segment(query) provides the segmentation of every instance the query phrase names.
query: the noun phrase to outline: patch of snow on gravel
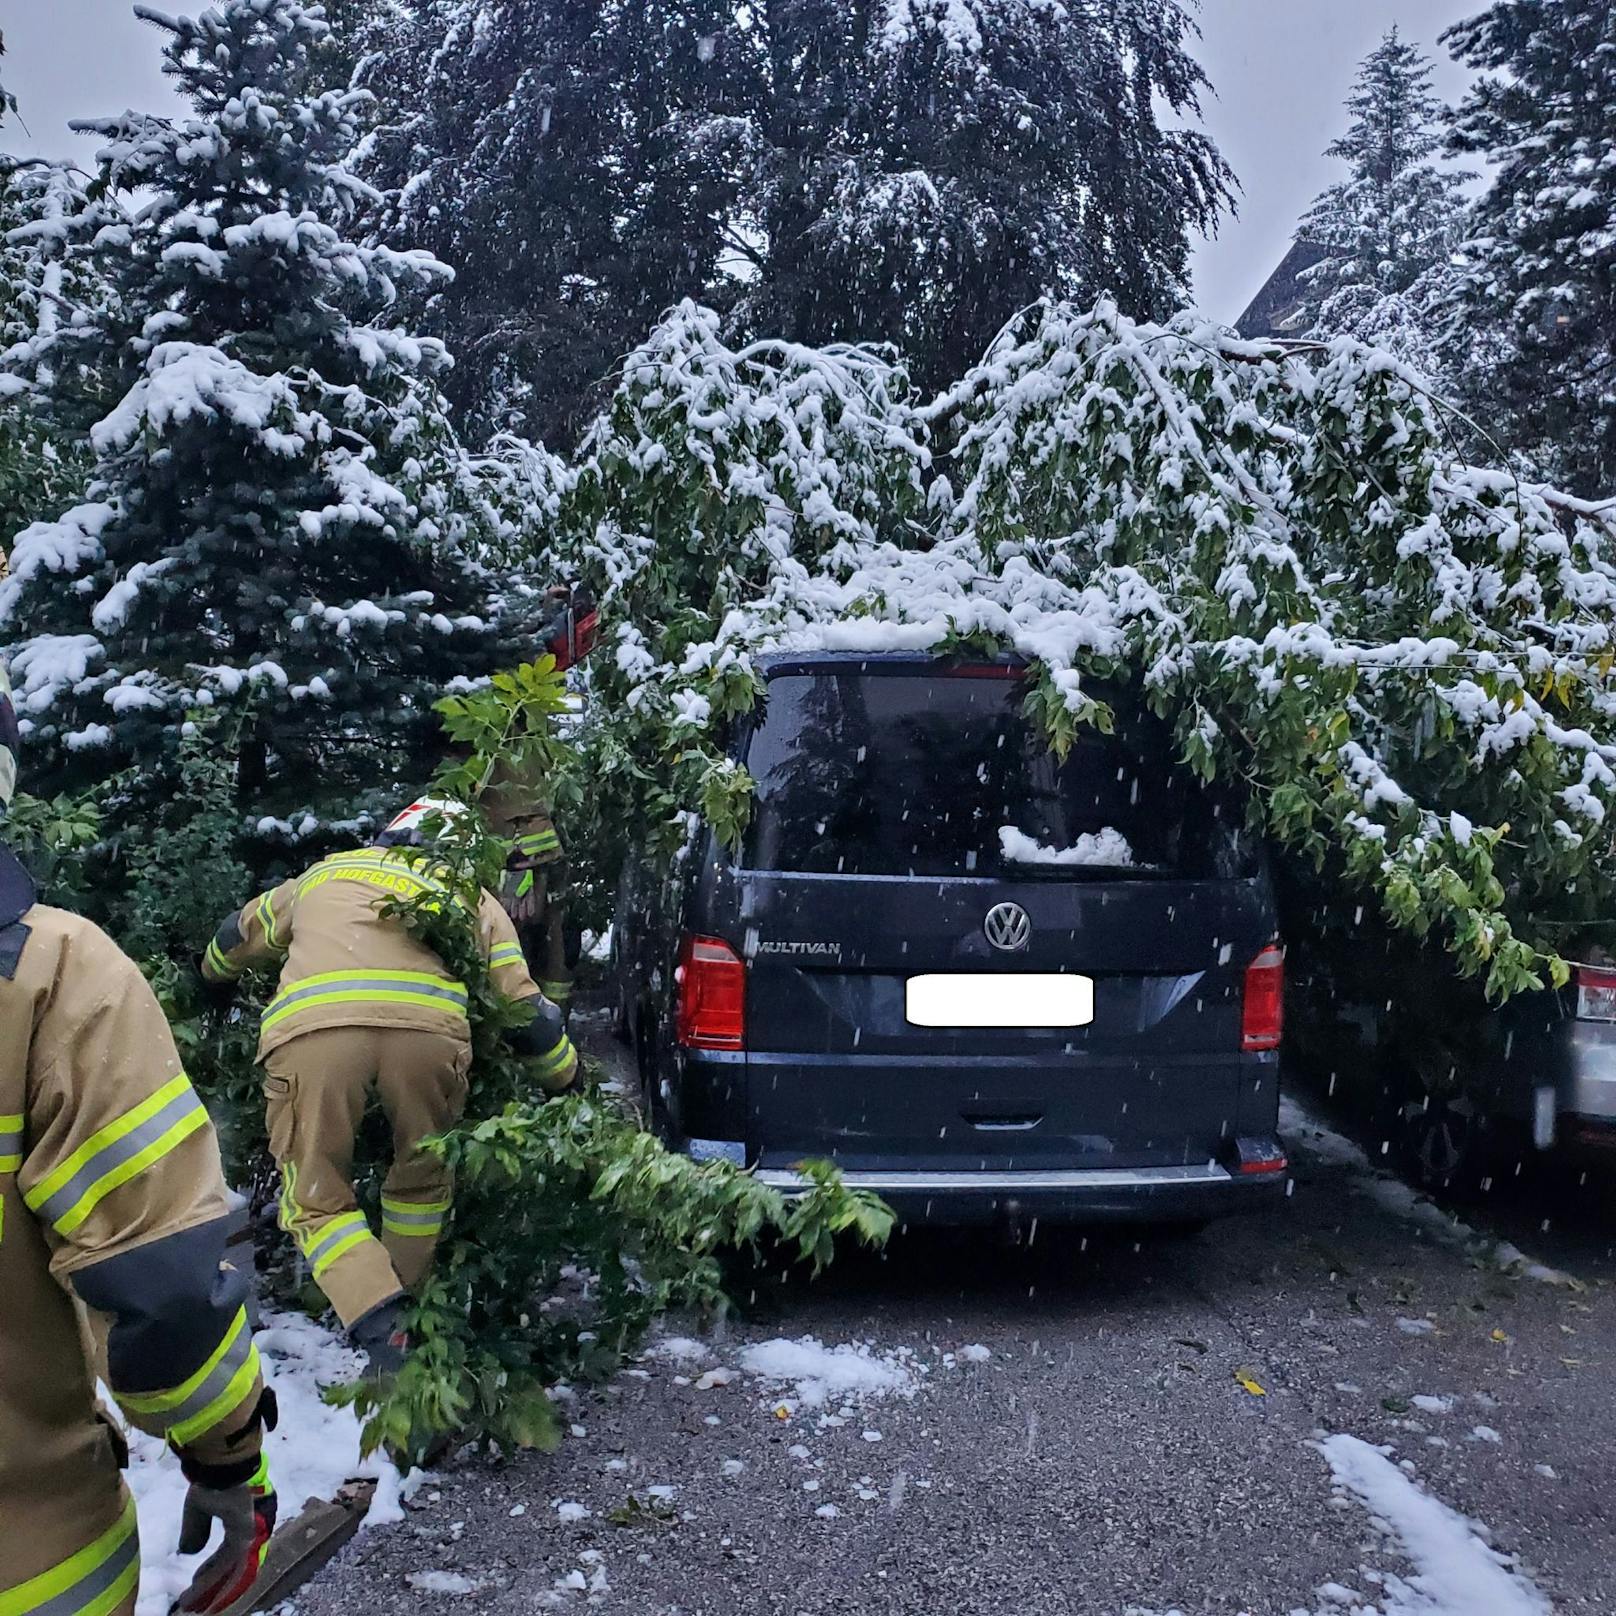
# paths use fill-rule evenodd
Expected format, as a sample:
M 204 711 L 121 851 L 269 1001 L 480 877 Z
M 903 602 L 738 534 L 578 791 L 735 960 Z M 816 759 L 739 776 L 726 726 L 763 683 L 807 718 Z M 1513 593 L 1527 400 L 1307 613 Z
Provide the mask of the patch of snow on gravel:
M 388 1523 L 403 1518 L 397 1500 L 412 1489 L 401 1482 L 396 1468 L 379 1454 L 360 1460 L 360 1424 L 350 1410 L 327 1407 L 320 1399 L 319 1386 L 354 1379 L 364 1361 L 332 1333 L 304 1315 L 267 1313 L 256 1338 L 269 1382 L 279 1402 L 279 1427 L 268 1436 L 269 1461 L 282 1523 L 291 1521 L 312 1498 L 328 1499 L 349 1478 L 370 1477 L 379 1482 L 374 1512 Z M 143 1566 L 137 1616 L 166 1616 L 172 1602 L 186 1589 L 203 1556 L 181 1556 L 176 1549 L 186 1485 L 178 1463 L 160 1442 L 139 1432 L 129 1432 L 130 1466 L 125 1476 L 137 1501 Z
M 1461 1516 L 1410 1480 L 1381 1450 L 1356 1437 L 1338 1433 L 1317 1443 L 1339 1488 L 1357 1498 L 1391 1536 L 1416 1569 L 1406 1578 L 1385 1574 L 1379 1616 L 1549 1616 L 1552 1607 L 1526 1577 L 1512 1569 L 1512 1562 L 1489 1547 L 1482 1537 L 1483 1528 Z
M 462 1597 L 481 1592 L 485 1586 L 484 1582 L 456 1573 L 436 1570 L 406 1574 L 404 1581 L 418 1592 L 456 1597 Z
M 793 1340 L 780 1338 L 748 1346 L 739 1356 L 739 1366 L 745 1373 L 774 1387 L 792 1387 L 797 1400 L 804 1406 L 818 1408 L 829 1402 L 915 1395 L 919 1388 L 918 1374 L 907 1351 L 878 1353 L 862 1342 L 828 1346 L 812 1336 Z
M 707 1343 L 691 1338 L 674 1336 L 661 1338 L 652 1342 L 642 1356 L 682 1365 L 688 1365 L 703 1362 L 713 1356 Z

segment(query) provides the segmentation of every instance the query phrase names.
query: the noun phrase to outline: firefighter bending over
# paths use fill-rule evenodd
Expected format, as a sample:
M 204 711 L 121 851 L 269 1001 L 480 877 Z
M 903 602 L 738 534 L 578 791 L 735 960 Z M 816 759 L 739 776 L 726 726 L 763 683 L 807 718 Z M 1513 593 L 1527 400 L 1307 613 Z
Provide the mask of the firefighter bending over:
M 0 844 L 0 1611 L 6 1616 L 123 1616 L 134 1609 L 140 1573 L 135 1506 L 119 1474 L 125 1455 L 121 1437 L 96 1405 L 98 1368 L 129 1423 L 171 1445 L 190 1484 L 180 1548 L 201 1550 L 216 1519 L 225 1536 L 175 1608 L 188 1611 L 222 1611 L 255 1581 L 275 1518 L 275 1500 L 262 1454 L 262 1427 L 275 1421 L 245 1309 L 249 1277 L 226 1262 L 226 1190 L 213 1126 L 184 1073 L 163 1014 L 141 973 L 96 926 L 36 901 L 32 883 L 12 854 Z M 0 814 L 15 784 L 17 728 L 4 675 L 0 673 Z M 105 1366 L 95 1363 L 89 1315 L 105 1334 Z
M 424 895 L 456 902 L 420 836 L 423 822 L 453 818 L 459 805 L 425 798 L 398 816 L 372 847 L 336 854 L 258 898 L 225 921 L 207 950 L 202 969 L 208 980 L 228 983 L 256 962 L 280 962 L 279 990 L 261 1017 L 259 1057 L 264 1069 L 270 1146 L 282 1175 L 280 1218 L 356 1344 L 368 1353 L 375 1373 L 395 1372 L 408 1346 L 402 1327 L 404 1295 L 426 1279 L 452 1198 L 450 1170 L 420 1142 L 455 1126 L 464 1111 L 471 1051 L 467 987 L 451 978 L 442 960 L 385 906 Z M 495 988 L 509 999 L 533 1004 L 534 1017 L 505 1035 L 530 1063 L 537 1084 L 553 1094 L 572 1086 L 579 1065 L 558 1011 L 530 977 L 513 927 L 493 894 L 482 892 L 475 917 L 476 936 Z M 376 1238 L 359 1207 L 352 1178 L 356 1139 L 370 1096 L 376 1096 L 392 1131 L 393 1159 L 381 1191 L 381 1239 Z

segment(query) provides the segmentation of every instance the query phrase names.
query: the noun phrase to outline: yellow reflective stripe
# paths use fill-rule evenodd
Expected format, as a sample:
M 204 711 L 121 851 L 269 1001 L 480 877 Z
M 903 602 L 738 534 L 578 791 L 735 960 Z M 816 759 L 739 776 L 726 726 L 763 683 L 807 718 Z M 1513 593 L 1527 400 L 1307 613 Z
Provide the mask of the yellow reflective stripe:
M 553 1002 L 559 1004 L 563 1003 L 570 998 L 572 983 L 568 981 L 540 981 L 538 985 L 542 993 Z
M 320 1257 L 327 1246 L 348 1233 L 365 1230 L 367 1225 L 363 1214 L 356 1211 L 340 1215 L 314 1227 L 310 1227 L 302 1215 L 302 1210 L 294 1202 L 292 1232 L 304 1256 L 312 1261 Z
M 15 1173 L 20 1169 L 22 1161 L 22 1149 L 26 1118 L 20 1114 L 0 1114 L 0 1173 Z
M 272 903 L 275 888 L 261 896 L 256 905 L 257 916 L 265 937 L 267 947 L 273 952 L 285 953 L 289 950 L 279 937 Z
M 441 1233 L 444 1218 L 452 1204 L 450 1198 L 432 1202 L 405 1201 L 384 1194 L 381 1198 L 383 1230 L 396 1235 L 410 1237 L 432 1237 Z
M 204 958 L 205 965 L 218 975 L 223 977 L 232 978 L 239 976 L 242 972 L 243 967 L 231 963 L 219 945 L 216 937 L 209 942 Z
M 452 1206 L 452 1200 L 447 1198 L 434 1202 L 424 1202 L 403 1200 L 383 1194 L 381 1198 L 381 1204 L 384 1211 L 432 1213 L 444 1213 Z
M 0 1616 L 30 1616 L 49 1607 L 78 1616 L 105 1616 L 127 1597 L 139 1581 L 139 1564 L 135 1504 L 130 1497 L 117 1523 L 89 1546 L 42 1574 L 0 1593 Z
M 295 1233 L 298 1221 L 298 1210 L 295 1198 L 296 1168 L 294 1163 L 288 1162 L 282 1168 L 283 1189 L 279 1204 L 280 1228 L 289 1233 Z
M 182 1446 L 195 1442 L 243 1403 L 260 1371 L 260 1361 L 250 1333 L 246 1311 L 240 1308 L 228 1332 L 203 1365 L 180 1386 L 157 1393 L 140 1394 L 115 1393 L 121 1406 L 135 1414 L 176 1416 L 166 1433 L 170 1441 Z
M 575 1051 L 568 1037 L 563 1036 L 561 1042 L 548 1054 L 537 1059 L 536 1064 L 540 1076 L 551 1076 L 563 1069 L 575 1056 Z
M 355 1231 L 347 1238 L 339 1242 L 312 1264 L 312 1275 L 317 1281 L 337 1261 L 358 1246 L 374 1238 L 367 1227 Z
M 464 985 L 436 973 L 387 969 L 348 969 L 338 971 L 314 974 L 300 979 L 285 991 L 290 992 L 305 988 L 337 983 L 381 979 L 405 983 L 419 984 L 453 991 L 464 998 L 467 991 Z
M 434 1010 L 441 1014 L 464 1019 L 466 1015 L 465 1002 L 408 990 L 333 990 L 272 1009 L 261 1019 L 260 1030 L 265 1031 L 282 1021 L 303 1011 L 334 1004 L 379 1004 L 407 1006 Z
M 520 944 L 513 943 L 499 945 L 492 949 L 489 958 L 489 963 L 492 968 L 507 964 L 525 964 L 525 956 Z
M 155 1163 L 208 1123 L 208 1114 L 183 1073 L 140 1104 L 94 1134 L 50 1174 L 25 1194 L 25 1203 L 65 1236 L 79 1227 L 104 1197 Z
M 445 896 L 451 895 L 445 872 L 440 865 L 427 869 L 389 849 L 359 849 L 334 855 L 322 861 L 300 879 L 299 893 L 331 879 L 346 878 L 374 880 L 377 876 L 394 877 Z
M 238 1310 L 230 1328 L 200 1368 L 179 1386 L 161 1392 L 132 1394 L 117 1392 L 117 1399 L 122 1406 L 140 1413 L 157 1414 L 178 1408 L 190 1398 L 213 1373 L 248 1329 L 248 1321 L 244 1307 Z
M 194 1416 L 172 1427 L 168 1433 L 169 1440 L 180 1447 L 194 1443 L 212 1430 L 245 1402 L 261 1372 L 261 1364 L 255 1344 L 249 1344 L 245 1360 L 219 1394 Z

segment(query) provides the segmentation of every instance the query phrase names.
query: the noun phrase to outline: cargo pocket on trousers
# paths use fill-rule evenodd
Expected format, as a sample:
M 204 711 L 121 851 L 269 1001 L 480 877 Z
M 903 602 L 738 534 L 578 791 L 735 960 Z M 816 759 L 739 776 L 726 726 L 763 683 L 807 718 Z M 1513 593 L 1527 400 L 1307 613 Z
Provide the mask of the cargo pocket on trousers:
M 266 1072 L 263 1083 L 266 1113 L 266 1123 L 270 1150 L 277 1163 L 283 1163 L 292 1158 L 295 1141 L 295 1079 L 289 1075 Z

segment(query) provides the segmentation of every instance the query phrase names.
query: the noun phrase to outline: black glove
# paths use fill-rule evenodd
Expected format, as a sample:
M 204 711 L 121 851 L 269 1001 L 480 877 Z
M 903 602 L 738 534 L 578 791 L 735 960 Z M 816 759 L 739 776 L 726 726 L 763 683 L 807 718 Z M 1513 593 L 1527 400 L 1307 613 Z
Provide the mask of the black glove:
M 256 1581 L 275 1525 L 278 1502 L 262 1457 L 248 1480 L 225 1481 L 226 1471 L 214 1478 L 202 1467 L 194 1467 L 184 1506 L 179 1547 L 181 1553 L 197 1554 L 207 1546 L 215 1520 L 223 1526 L 222 1543 L 197 1571 L 188 1589 L 170 1609 L 174 1613 L 219 1613 L 239 1599 Z

